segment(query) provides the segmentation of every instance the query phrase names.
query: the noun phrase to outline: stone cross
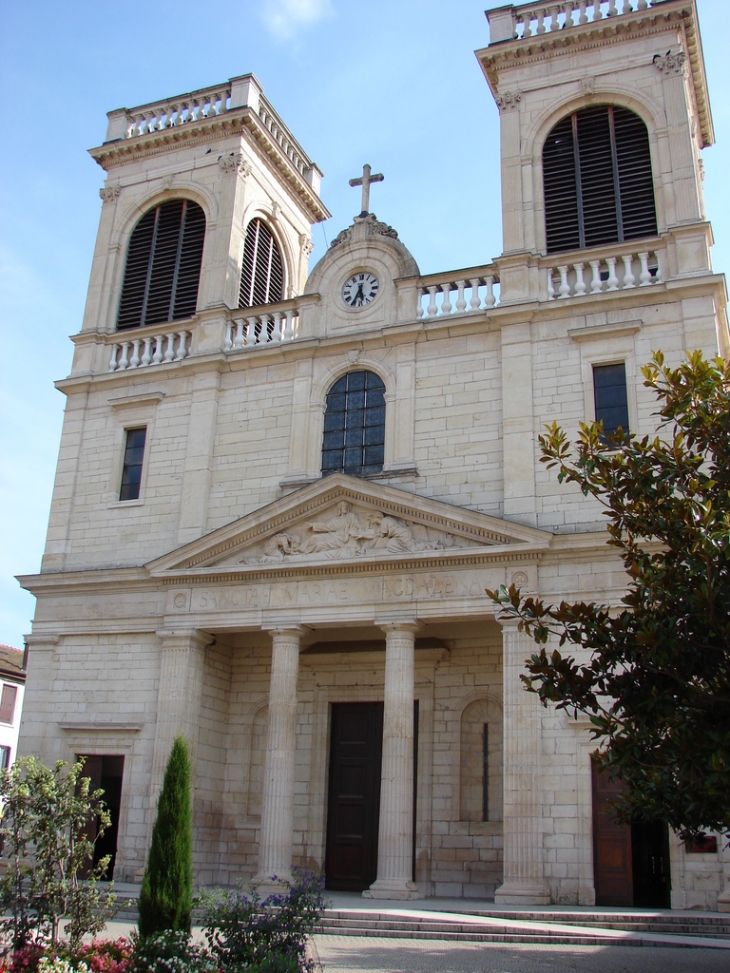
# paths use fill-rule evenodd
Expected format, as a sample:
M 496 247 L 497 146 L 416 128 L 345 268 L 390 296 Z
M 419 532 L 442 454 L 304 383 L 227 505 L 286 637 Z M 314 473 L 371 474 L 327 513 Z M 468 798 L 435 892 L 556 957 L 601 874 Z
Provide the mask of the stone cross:
M 369 206 L 370 184 L 374 182 L 379 182 L 384 180 L 383 174 L 379 174 L 371 175 L 371 167 L 367 164 L 363 166 L 363 173 L 362 177 L 350 179 L 348 184 L 352 187 L 362 185 L 362 210 L 360 214 L 361 218 L 367 216 L 369 211 Z

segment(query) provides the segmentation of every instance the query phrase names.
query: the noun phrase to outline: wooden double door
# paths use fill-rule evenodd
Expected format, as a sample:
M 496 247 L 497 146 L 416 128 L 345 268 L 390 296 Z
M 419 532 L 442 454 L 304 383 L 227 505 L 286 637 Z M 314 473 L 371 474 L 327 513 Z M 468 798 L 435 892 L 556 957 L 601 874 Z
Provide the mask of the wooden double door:
M 383 723 L 383 702 L 331 704 L 331 723 L 325 875 L 327 890 L 362 891 L 370 887 L 377 877 L 377 869 Z M 418 705 L 417 700 L 414 704 L 414 829 L 414 853 L 415 849 L 415 819 L 417 763 Z
M 593 788 L 594 882 L 596 894 L 596 904 L 602 906 L 631 906 L 645 908 L 669 908 L 671 887 L 668 830 L 667 825 L 660 821 L 643 821 L 617 822 L 611 814 L 611 804 L 623 792 L 625 785 L 618 779 L 611 781 L 605 772 L 599 773 L 594 762 L 592 766 Z

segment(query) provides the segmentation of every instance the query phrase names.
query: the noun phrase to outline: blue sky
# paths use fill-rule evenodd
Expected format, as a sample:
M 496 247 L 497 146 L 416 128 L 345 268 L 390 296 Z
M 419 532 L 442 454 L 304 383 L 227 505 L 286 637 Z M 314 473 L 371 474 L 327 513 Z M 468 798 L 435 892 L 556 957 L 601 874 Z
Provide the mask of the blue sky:
M 498 114 L 472 51 L 488 44 L 488 27 L 479 0 L 265 0 L 206 5 L 188 0 L 82 0 L 6 1 L 0 38 L 0 73 L 4 104 L 0 161 L 0 282 L 2 289 L 0 407 L 4 446 L 0 458 L 0 642 L 20 646 L 34 610 L 33 598 L 18 587 L 13 575 L 39 570 L 65 401 L 52 382 L 68 374 L 72 348 L 67 336 L 79 331 L 101 202 L 98 195 L 105 174 L 85 152 L 105 138 L 106 112 L 193 90 L 251 71 L 258 76 L 270 101 L 325 175 L 321 193 L 334 218 L 312 230 L 316 247 L 310 267 L 359 210 L 359 191 L 347 186 L 366 161 L 387 178 L 372 189 L 371 210 L 395 227 L 425 273 L 483 263 L 500 254 Z M 727 97 L 727 0 L 698 0 L 717 144 L 704 152 L 706 204 L 715 232 L 714 266 L 722 272 L 730 263 L 730 201 L 726 187 L 730 168 L 730 101 Z

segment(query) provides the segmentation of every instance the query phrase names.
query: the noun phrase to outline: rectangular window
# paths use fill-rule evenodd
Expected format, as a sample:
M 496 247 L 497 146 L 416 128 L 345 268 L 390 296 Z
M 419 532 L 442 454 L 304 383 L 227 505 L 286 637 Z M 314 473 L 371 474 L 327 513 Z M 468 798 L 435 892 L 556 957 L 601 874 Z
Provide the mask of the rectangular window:
M 609 436 L 615 434 L 619 428 L 625 433 L 629 433 L 629 422 L 625 367 L 624 363 L 608 365 L 593 365 L 593 372 L 595 415 L 596 422 L 602 422 L 604 435 Z
M 5 723 L 12 724 L 14 716 L 17 693 L 17 687 L 9 684 L 3 684 L 2 691 L 2 695 L 0 699 L 0 722 Z
M 6 746 L 0 746 L 0 771 L 4 770 L 9 768 L 10 762 L 10 747 Z
M 137 500 L 140 495 L 141 479 L 145 444 L 146 434 L 146 427 L 127 430 L 119 501 Z
M 489 735 L 489 726 L 486 722 L 483 727 L 482 772 L 482 821 L 486 822 L 489 821 L 489 761 L 488 757 Z

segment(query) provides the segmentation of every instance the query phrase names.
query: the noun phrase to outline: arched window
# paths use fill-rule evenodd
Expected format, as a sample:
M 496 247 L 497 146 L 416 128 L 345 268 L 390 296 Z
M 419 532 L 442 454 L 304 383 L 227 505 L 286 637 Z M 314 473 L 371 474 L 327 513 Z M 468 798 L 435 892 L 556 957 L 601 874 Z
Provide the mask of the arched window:
M 368 371 L 348 372 L 334 384 L 327 395 L 325 416 L 322 461 L 322 474 L 327 475 L 336 472 L 343 472 L 357 477 L 382 472 L 384 458 L 385 406 L 384 394 L 385 387 L 382 381 L 375 373 Z
M 201 206 L 187 199 L 177 199 L 162 203 L 147 212 L 136 225 L 130 238 L 117 325 L 118 330 L 167 322 L 192 316 L 196 310 L 199 280 L 205 231 L 205 216 Z
M 634 113 L 623 107 L 602 105 L 582 109 L 562 119 L 550 132 L 542 149 L 547 251 L 552 252 L 596 246 L 656 235 L 657 225 L 648 135 L 644 122 Z
M 239 307 L 247 307 L 279 302 L 284 299 L 284 278 L 282 257 L 276 242 L 268 226 L 261 220 L 257 218 L 250 222 L 246 232 L 239 297 Z

